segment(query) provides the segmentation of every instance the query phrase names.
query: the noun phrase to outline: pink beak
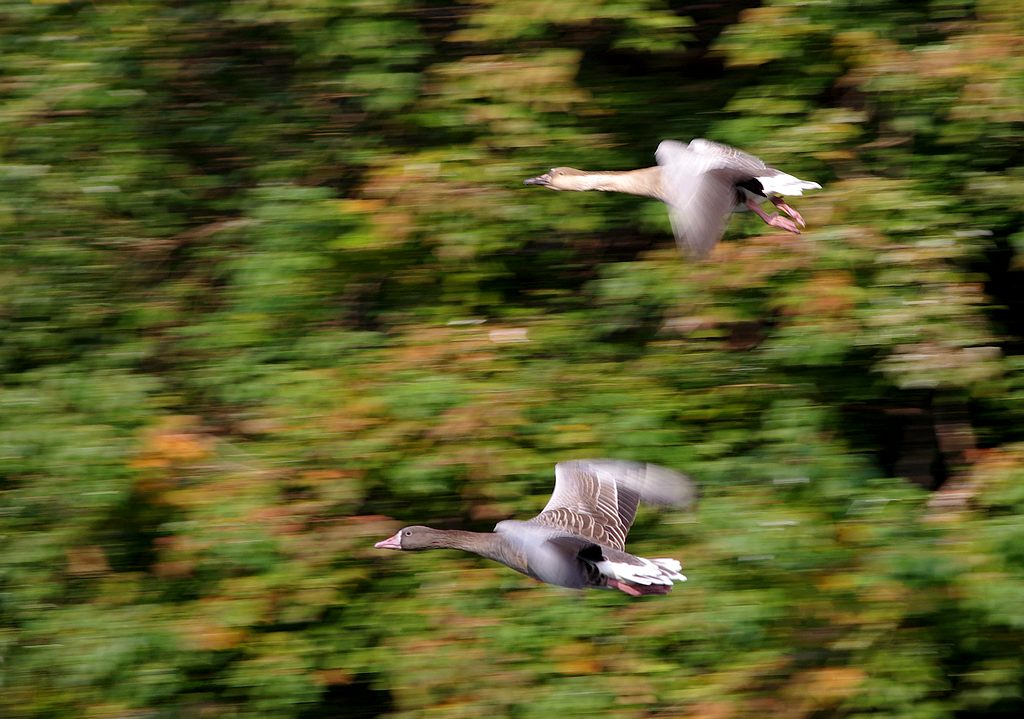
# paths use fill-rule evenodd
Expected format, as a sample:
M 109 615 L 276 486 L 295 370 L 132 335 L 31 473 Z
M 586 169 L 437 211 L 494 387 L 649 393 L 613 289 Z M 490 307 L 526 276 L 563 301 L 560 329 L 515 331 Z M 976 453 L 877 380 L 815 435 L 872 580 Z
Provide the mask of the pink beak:
M 392 536 L 379 542 L 375 543 L 374 547 L 378 548 L 400 550 L 402 549 L 401 540 L 401 529 Z

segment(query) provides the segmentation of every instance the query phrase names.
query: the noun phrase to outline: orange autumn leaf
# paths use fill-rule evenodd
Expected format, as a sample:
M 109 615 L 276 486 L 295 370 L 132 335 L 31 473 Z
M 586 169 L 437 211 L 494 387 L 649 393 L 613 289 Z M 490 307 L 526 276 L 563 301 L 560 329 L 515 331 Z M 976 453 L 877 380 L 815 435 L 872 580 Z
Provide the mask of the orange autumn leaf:
M 74 547 L 67 550 L 66 555 L 68 573 L 75 576 L 88 576 L 100 574 L 110 571 L 106 556 L 102 548 L 95 545 L 90 545 L 79 547 Z
M 247 635 L 243 629 L 228 627 L 216 624 L 204 618 L 194 617 L 179 623 L 178 630 L 184 644 L 191 649 L 205 651 L 218 651 L 232 648 L 239 645 Z
M 867 677 L 861 669 L 854 667 L 829 667 L 805 671 L 794 677 L 787 688 L 786 693 L 799 700 L 801 704 L 820 708 L 833 705 L 855 694 Z

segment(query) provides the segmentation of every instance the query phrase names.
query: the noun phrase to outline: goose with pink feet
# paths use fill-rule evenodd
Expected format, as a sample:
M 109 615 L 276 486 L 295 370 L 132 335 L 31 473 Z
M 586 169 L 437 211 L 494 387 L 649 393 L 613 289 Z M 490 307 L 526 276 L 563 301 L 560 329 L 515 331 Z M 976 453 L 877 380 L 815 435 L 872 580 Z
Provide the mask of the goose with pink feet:
M 671 139 L 661 142 L 656 152 L 657 166 L 627 171 L 583 171 L 567 167 L 557 167 L 542 175 L 525 180 L 524 184 L 541 186 L 560 191 L 612 191 L 654 198 L 667 204 L 674 234 L 678 245 L 685 255 L 695 258 L 705 257 L 721 238 L 730 215 L 734 211 L 753 211 L 768 225 L 796 234 L 806 225 L 803 216 L 785 201 L 786 196 L 801 196 L 805 190 L 820 189 L 819 183 L 799 179 L 767 165 L 759 158 L 730 146 L 703 139 L 694 139 L 688 145 Z M 789 217 L 763 211 L 761 206 L 767 200 Z
M 668 593 L 676 582 L 686 581 L 679 560 L 662 558 L 648 559 L 625 552 L 625 541 L 640 502 L 690 509 L 696 502 L 696 487 L 688 477 L 668 468 L 649 463 L 604 459 L 583 459 L 556 464 L 554 490 L 546 506 L 538 515 L 526 521 L 508 520 L 497 523 L 494 532 L 484 533 L 410 526 L 375 544 L 377 548 L 410 551 L 452 548 L 470 552 L 501 563 L 517 571 L 549 584 L 577 589 L 593 588 L 618 590 L 633 596 Z

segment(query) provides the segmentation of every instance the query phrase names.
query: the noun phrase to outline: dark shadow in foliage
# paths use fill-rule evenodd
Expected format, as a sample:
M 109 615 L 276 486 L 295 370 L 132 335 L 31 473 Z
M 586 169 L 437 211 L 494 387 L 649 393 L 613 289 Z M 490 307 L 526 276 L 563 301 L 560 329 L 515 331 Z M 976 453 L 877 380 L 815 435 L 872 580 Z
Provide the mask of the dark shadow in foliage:
M 727 106 L 741 84 L 725 81 L 724 57 L 709 51 L 720 34 L 736 21 L 744 10 L 761 5 L 748 0 L 718 3 L 670 2 L 674 14 L 692 19 L 685 49 L 677 53 L 646 53 L 612 47 L 615 33 L 591 33 L 580 36 L 591 40 L 581 42 L 580 47 L 585 53 L 577 83 L 595 96 L 607 100 L 618 98 L 635 98 L 636 102 L 621 116 L 615 113 L 592 119 L 600 131 L 617 135 L 631 151 L 635 167 L 654 165 L 654 152 L 659 141 L 668 138 L 684 140 L 706 133 L 708 125 L 718 118 L 707 109 Z M 679 88 L 670 101 L 666 101 L 665 83 Z M 651 103 L 641 99 L 652 95 L 664 98 L 661 102 Z
M 966 453 L 975 448 L 974 418 L 967 404 L 953 399 L 939 397 L 932 391 L 906 393 L 873 403 L 852 403 L 843 408 L 842 434 L 856 447 L 874 455 L 876 462 L 888 476 L 903 477 L 928 490 L 937 490 L 964 465 Z
M 156 539 L 161 535 L 159 528 L 171 520 L 173 510 L 168 507 L 150 503 L 142 493 L 136 491 L 131 493 L 125 501 L 116 509 L 100 531 L 100 535 L 105 546 L 119 548 L 109 559 L 113 570 L 120 572 L 141 572 L 149 571 L 157 559 Z
M 994 300 L 987 313 L 1000 330 L 1003 337 L 1003 349 L 1009 354 L 1024 354 L 1024 271 L 1021 267 L 1020 259 L 1010 242 L 1004 239 L 998 239 L 986 254 L 984 262 L 971 268 L 986 277 L 985 288 L 986 294 Z
M 319 703 L 304 710 L 298 715 L 298 719 L 366 719 L 389 714 L 394 711 L 394 700 L 390 691 L 379 689 L 373 686 L 368 677 L 361 676 L 351 683 L 344 685 L 333 685 L 323 694 Z

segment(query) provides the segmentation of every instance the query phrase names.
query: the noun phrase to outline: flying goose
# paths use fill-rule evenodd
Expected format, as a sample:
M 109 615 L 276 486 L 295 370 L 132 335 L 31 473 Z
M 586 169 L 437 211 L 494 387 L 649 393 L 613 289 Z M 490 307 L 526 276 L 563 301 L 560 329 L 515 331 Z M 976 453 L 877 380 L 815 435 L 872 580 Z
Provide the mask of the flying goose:
M 677 559 L 644 559 L 624 551 L 626 537 L 633 522 L 639 502 L 686 507 L 696 502 L 696 488 L 689 478 L 673 470 L 650 463 L 605 459 L 584 459 L 558 463 L 555 467 L 555 488 L 547 504 L 538 515 L 526 521 L 506 520 L 499 522 L 492 533 L 432 529 L 424 526 L 407 526 L 374 547 L 398 550 L 460 549 L 491 559 L 543 582 L 576 589 L 591 588 L 616 589 L 633 596 L 669 593 L 673 583 L 687 580 Z
M 783 196 L 802 195 L 804 190 L 821 189 L 818 183 L 802 180 L 767 165 L 760 159 L 730 146 L 703 139 L 693 139 L 688 145 L 672 140 L 661 141 L 656 152 L 658 166 L 628 171 L 608 171 L 588 172 L 566 167 L 557 167 L 542 175 L 525 180 L 523 184 L 543 186 L 555 190 L 587 191 L 591 190 L 620 192 L 659 199 L 667 204 L 673 231 L 680 249 L 690 257 L 702 257 L 708 254 L 723 234 L 729 214 L 734 211 L 752 210 L 769 225 L 797 234 L 805 224 L 803 216 L 784 201 Z M 759 205 L 767 199 L 793 219 L 764 212 Z

